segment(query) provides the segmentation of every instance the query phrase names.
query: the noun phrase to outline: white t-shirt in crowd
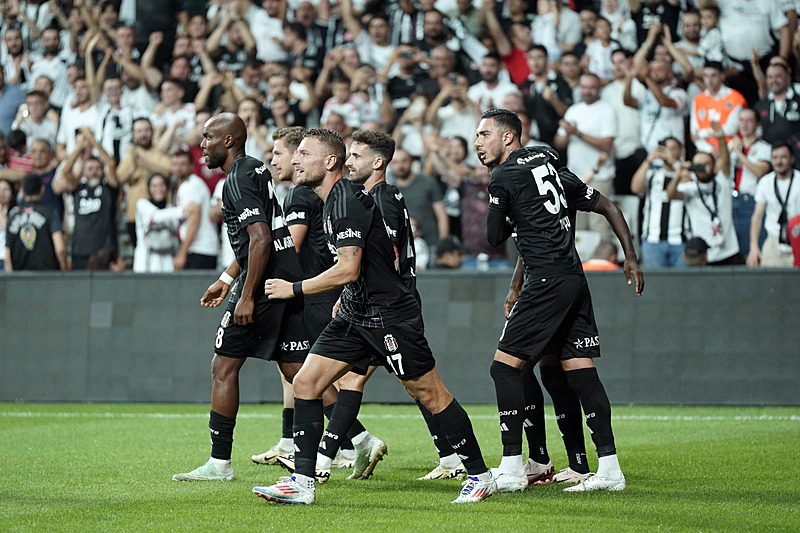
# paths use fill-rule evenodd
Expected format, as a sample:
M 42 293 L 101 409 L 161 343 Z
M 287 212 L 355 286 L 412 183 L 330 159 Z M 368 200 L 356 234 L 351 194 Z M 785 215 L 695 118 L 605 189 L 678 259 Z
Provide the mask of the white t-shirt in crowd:
M 219 248 L 219 242 L 216 228 L 209 219 L 209 214 L 211 198 L 208 187 L 202 179 L 193 174 L 179 185 L 175 197 L 176 207 L 182 209 L 189 204 L 193 203 L 199 205 L 201 209 L 199 227 L 194 241 L 189 247 L 188 252 L 211 256 L 217 256 Z M 183 222 L 178 230 L 181 241 L 185 239 L 188 226 L 188 222 Z

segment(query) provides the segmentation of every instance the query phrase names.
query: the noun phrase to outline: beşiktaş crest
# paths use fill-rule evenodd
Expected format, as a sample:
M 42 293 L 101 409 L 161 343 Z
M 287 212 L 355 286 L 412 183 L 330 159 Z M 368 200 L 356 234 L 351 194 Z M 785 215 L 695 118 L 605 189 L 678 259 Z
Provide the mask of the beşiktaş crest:
M 395 338 L 392 334 L 387 334 L 384 338 L 384 343 L 386 348 L 389 352 L 393 352 L 398 349 L 398 345 Z

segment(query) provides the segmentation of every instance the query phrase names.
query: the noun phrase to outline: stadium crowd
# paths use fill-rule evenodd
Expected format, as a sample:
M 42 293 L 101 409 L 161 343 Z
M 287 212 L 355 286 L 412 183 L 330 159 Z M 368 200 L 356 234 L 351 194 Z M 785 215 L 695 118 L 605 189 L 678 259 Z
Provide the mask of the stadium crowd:
M 523 144 L 550 144 L 581 179 L 619 203 L 637 234 L 645 267 L 724 264 L 789 267 L 800 259 L 800 185 L 793 187 L 800 144 L 800 93 L 795 83 L 798 61 L 798 0 L 392 0 L 263 0 L 167 0 L 9 0 L 0 7 L 0 242 L 6 270 L 120 268 L 120 256 L 137 272 L 159 272 L 230 264 L 232 254 L 219 216 L 224 174 L 208 169 L 200 147 L 203 124 L 219 111 L 235 111 L 248 127 L 247 154 L 269 163 L 274 129 L 289 126 L 326 127 L 347 139 L 353 130 L 384 130 L 399 145 L 386 177 L 402 191 L 415 228 L 419 268 L 486 268 L 512 265 L 516 250 L 490 247 L 486 237 L 489 172 L 478 161 L 472 144 L 481 113 L 495 107 L 511 109 L 524 121 Z M 582 235 L 608 248 L 609 226 L 591 213 L 575 225 Z

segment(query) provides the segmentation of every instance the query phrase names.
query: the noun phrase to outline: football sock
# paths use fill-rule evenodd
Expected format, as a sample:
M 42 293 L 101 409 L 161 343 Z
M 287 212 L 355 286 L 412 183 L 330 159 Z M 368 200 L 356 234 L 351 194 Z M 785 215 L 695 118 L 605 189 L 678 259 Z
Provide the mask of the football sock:
M 574 391 L 570 388 L 565 371 L 559 366 L 540 366 L 541 379 L 544 386 L 551 398 L 557 422 L 567 454 L 570 468 L 579 473 L 584 474 L 589 472 L 584 439 L 582 414 L 580 400 Z
M 500 466 L 499 464 L 498 468 L 501 472 L 518 475 L 522 474 L 524 471 L 522 456 L 520 453 L 520 455 L 508 456 L 504 455 L 501 459 Z
M 301 474 L 295 473 L 293 476 L 296 482 L 309 489 L 314 490 L 315 488 L 315 478 L 311 477 Z
M 544 398 L 541 388 L 534 372 L 535 364 L 529 360 L 521 370 L 521 377 L 525 401 L 523 426 L 529 449 L 529 457 L 539 464 L 548 464 L 550 460 L 547 450 L 544 410 Z
M 339 436 L 339 449 L 343 450 L 347 450 L 351 452 L 354 457 L 353 445 L 349 438 L 345 435 L 341 434 Z M 325 417 L 329 420 L 331 419 L 336 403 L 335 403 L 328 406 L 324 406 L 323 410 Z
M 218 459 L 212 457 L 210 460 L 220 474 L 228 474 L 232 472 L 232 465 L 230 460 L 226 460 Z
M 482 457 L 479 445 L 474 433 L 472 425 L 467 413 L 454 397 L 452 401 L 444 410 L 434 415 L 445 432 L 448 441 L 451 445 L 453 450 L 461 459 L 468 474 L 474 476 L 486 472 L 487 468 Z
M 229 461 L 231 458 L 231 454 L 233 438 L 233 433 L 236 421 L 235 418 L 229 418 L 216 412 L 211 409 L 209 423 L 212 445 L 211 457 L 217 459 Z
M 292 439 L 292 430 L 294 414 L 294 408 L 284 408 L 282 412 L 282 439 Z
M 352 425 L 358 414 L 361 403 L 362 393 L 357 391 L 340 390 L 336 403 L 324 408 L 330 411 L 328 424 L 325 430 L 324 435 L 319 447 L 319 453 L 332 459 L 335 457 L 341 444 L 341 441 L 346 432 Z
M 368 447 L 370 440 L 371 434 L 365 430 L 352 438 L 353 445 L 356 452 L 364 450 Z
M 293 439 L 291 438 L 282 438 L 279 440 L 278 447 L 285 452 L 289 452 L 293 451 Z
M 451 469 L 455 469 L 460 465 L 461 461 L 460 457 L 455 453 L 450 453 L 452 454 L 440 457 L 440 466 L 444 468 Z
M 432 413 L 417 399 L 414 399 L 425 421 L 440 459 L 454 455 L 453 451 L 441 426 Z M 457 466 L 457 463 L 451 467 Z
M 522 408 L 524 404 L 524 394 L 520 370 L 498 361 L 493 361 L 490 368 L 490 375 L 494 381 L 500 418 L 501 436 L 503 447 L 503 456 L 514 456 L 522 454 L 522 429 L 523 419 Z
M 607 395 L 597 373 L 596 368 L 592 367 L 568 371 L 566 373 L 569 385 L 576 393 L 580 399 L 588 426 L 599 457 L 616 454 L 616 452 L 611 424 L 611 408 Z
M 293 430 L 293 434 L 295 450 L 295 472 L 313 478 L 315 474 L 316 460 L 316 451 L 319 445 L 323 431 L 323 408 L 321 399 L 305 400 L 295 398 L 295 412 Z
M 622 474 L 619 464 L 617 454 L 607 455 L 608 456 L 599 457 L 598 464 L 597 475 L 603 477 L 609 477 L 616 478 L 620 477 Z

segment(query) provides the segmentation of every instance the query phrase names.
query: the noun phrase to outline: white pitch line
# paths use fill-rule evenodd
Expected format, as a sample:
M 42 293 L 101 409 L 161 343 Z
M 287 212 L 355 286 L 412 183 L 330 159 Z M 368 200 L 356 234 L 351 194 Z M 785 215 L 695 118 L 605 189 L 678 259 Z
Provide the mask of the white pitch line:
M 0 417 L 17 418 L 106 418 L 110 419 L 119 418 L 185 419 L 204 419 L 208 417 L 208 413 L 117 413 L 107 412 L 87 413 L 65 412 L 29 412 L 16 411 L 12 412 L 0 412 Z M 781 421 L 800 422 L 800 415 L 743 415 L 687 416 L 634 415 L 614 415 L 612 420 L 653 421 L 703 422 L 710 421 Z M 415 419 L 420 418 L 420 414 L 406 415 L 380 414 L 359 414 L 360 419 Z M 259 413 L 240 413 L 237 418 L 242 419 L 281 419 L 281 414 Z M 498 415 L 471 415 L 470 418 L 474 420 L 496 420 Z M 547 414 L 545 418 L 549 420 L 556 420 L 553 416 Z

